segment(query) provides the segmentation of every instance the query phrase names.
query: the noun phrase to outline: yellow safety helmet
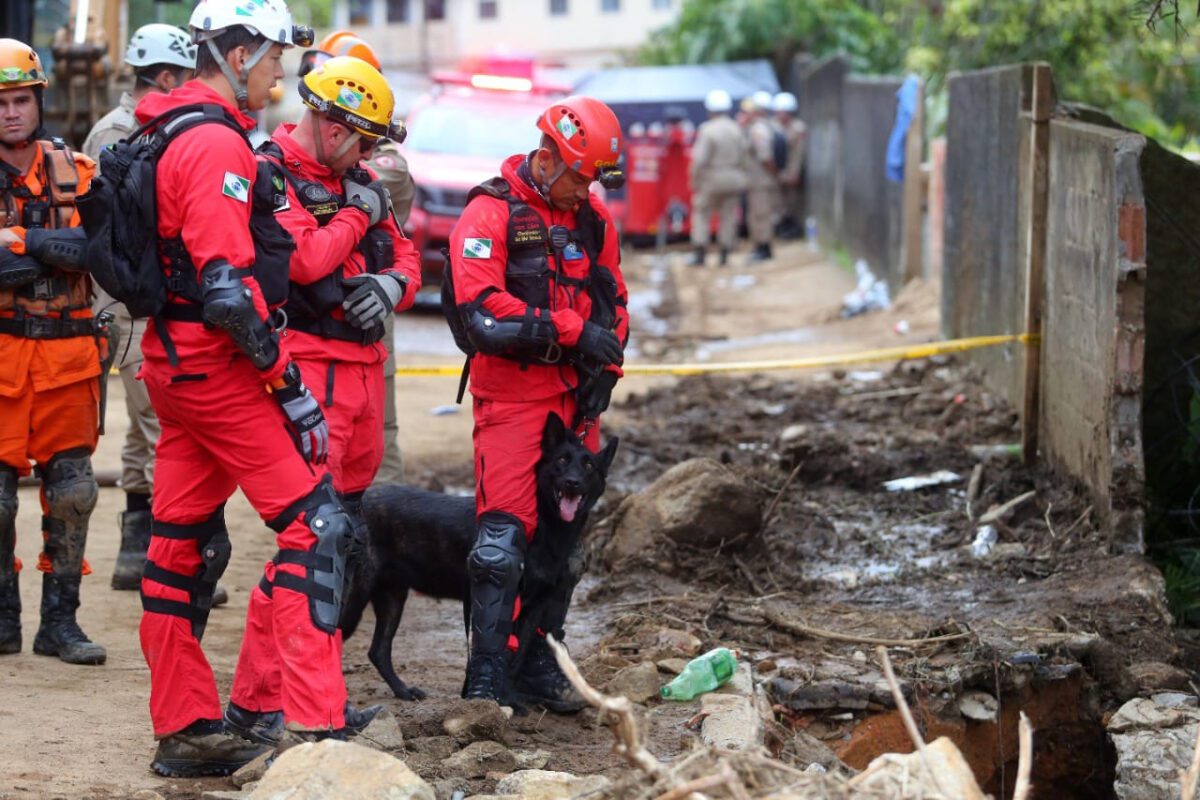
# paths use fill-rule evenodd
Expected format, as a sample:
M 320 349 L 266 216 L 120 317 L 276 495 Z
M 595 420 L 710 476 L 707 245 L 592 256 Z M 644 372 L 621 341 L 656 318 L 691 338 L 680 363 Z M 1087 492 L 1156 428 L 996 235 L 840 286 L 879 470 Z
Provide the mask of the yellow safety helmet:
M 32 47 L 15 39 L 3 38 L 0 42 L 0 90 L 28 87 L 47 87 L 48 80 L 39 57 Z
M 338 56 L 318 65 L 301 79 L 298 89 L 302 100 L 310 108 L 372 139 L 388 138 L 398 142 L 403 141 L 405 133 L 403 125 L 393 124 L 394 96 L 383 75 L 376 69 L 361 59 L 348 56 Z

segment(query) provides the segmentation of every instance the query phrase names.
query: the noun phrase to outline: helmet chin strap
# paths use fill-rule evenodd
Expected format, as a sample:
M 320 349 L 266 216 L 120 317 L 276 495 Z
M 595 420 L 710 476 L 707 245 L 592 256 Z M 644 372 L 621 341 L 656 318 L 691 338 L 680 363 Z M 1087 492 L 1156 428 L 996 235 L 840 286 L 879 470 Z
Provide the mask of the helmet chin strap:
M 239 74 L 234 72 L 224 57 L 219 53 L 212 38 L 205 39 L 205 44 L 234 92 L 239 109 L 243 111 L 249 111 L 248 92 L 247 85 L 250 71 L 262 58 L 274 43 L 270 39 L 265 39 L 253 54 L 245 61 Z
M 317 112 L 311 111 L 309 113 L 317 161 L 323 166 L 331 170 L 333 169 L 333 164 L 340 160 L 343 155 L 363 137 L 360 132 L 352 130 L 351 134 L 333 153 L 331 157 L 326 157 L 325 148 Z
M 555 171 L 548 177 L 546 177 L 543 169 L 543 180 L 537 182 L 536 188 L 544 200 L 549 204 L 551 188 L 556 181 L 563 175 L 567 168 L 565 161 L 561 161 Z

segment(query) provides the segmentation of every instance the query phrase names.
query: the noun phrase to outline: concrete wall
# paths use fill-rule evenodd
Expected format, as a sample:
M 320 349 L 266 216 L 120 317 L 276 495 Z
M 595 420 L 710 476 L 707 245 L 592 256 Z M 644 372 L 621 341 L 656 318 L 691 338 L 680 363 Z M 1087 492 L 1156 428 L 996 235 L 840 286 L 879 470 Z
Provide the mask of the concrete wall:
M 1050 129 L 1050 163 L 1041 376 L 1040 437 L 1042 456 L 1053 466 L 1084 481 L 1093 495 L 1096 512 L 1111 533 L 1114 550 L 1140 552 L 1143 547 L 1143 500 L 1144 474 L 1141 443 L 1146 215 L 1138 162 L 1146 141 L 1139 135 L 1071 121 L 1054 120 Z
M 1019 214 L 1026 177 L 1020 156 L 1027 145 L 1020 114 L 1030 104 L 1031 66 L 1019 65 L 951 75 L 948 84 L 949 102 L 946 139 L 945 192 L 945 220 L 943 234 L 942 313 L 943 334 L 950 338 L 1023 332 L 1025 291 L 1024 247 L 1026 222 Z M 979 366 L 987 386 L 1017 408 L 1022 406 L 1024 359 L 1022 344 L 971 351 L 967 358 Z
M 885 176 L 887 145 L 895 120 L 897 104 L 896 94 L 903 81 L 898 78 L 872 78 L 853 76 L 844 81 L 841 108 L 841 153 L 843 179 L 840 238 L 854 259 L 865 259 L 875 274 L 886 280 L 893 295 L 902 287 L 905 278 L 901 258 L 902 224 L 901 200 L 903 184 L 887 180 Z
M 841 137 L 843 84 L 849 72 L 849 63 L 842 57 L 836 56 L 818 61 L 804 74 L 798 94 L 800 116 L 808 126 L 807 151 L 805 165 L 805 201 L 807 213 L 816 218 L 820 243 L 828 247 L 840 242 L 842 201 L 842 174 Z

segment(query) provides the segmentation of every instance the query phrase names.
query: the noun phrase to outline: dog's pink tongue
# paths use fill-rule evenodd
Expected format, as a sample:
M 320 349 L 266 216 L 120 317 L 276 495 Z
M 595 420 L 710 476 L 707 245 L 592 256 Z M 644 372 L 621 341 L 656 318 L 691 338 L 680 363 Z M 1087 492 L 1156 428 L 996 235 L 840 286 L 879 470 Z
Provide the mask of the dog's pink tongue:
M 573 496 L 565 495 L 560 498 L 560 515 L 563 521 L 567 522 L 571 522 L 575 517 L 582 500 L 582 495 Z

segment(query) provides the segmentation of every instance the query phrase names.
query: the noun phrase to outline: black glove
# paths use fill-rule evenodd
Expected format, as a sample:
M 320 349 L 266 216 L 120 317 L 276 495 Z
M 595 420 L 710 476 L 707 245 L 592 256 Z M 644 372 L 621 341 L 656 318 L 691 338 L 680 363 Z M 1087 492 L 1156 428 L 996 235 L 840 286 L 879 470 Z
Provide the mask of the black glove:
M 580 421 L 587 419 L 595 420 L 607 409 L 610 403 L 612 391 L 617 381 L 617 374 L 611 371 L 605 370 L 594 379 L 583 383 L 578 390 L 576 417 Z
M 388 314 L 393 313 L 404 294 L 404 284 L 398 276 L 392 273 L 378 274 L 358 274 L 343 280 L 346 287 L 354 287 L 352 292 L 344 299 L 342 305 L 348 322 L 357 328 L 366 329 L 384 322 Z
M 286 368 L 282 378 L 284 385 L 275 389 L 273 395 L 283 411 L 288 421 L 291 435 L 299 451 L 307 462 L 320 465 L 327 461 L 329 442 L 329 428 L 319 405 L 302 380 L 297 365 L 292 361 Z
M 604 366 L 618 364 L 623 360 L 623 349 L 620 341 L 615 334 L 587 320 L 584 324 L 583 330 L 576 344 L 575 349 L 582 354 L 595 360 Z
M 0 248 L 0 289 L 12 289 L 26 286 L 44 276 L 49 271 L 41 262 L 29 255 L 17 255 L 5 248 Z
M 390 196 L 381 181 L 376 180 L 364 185 L 347 179 L 342 183 L 346 196 L 346 203 L 347 207 L 357 208 L 367 214 L 369 219 L 369 226 L 374 226 L 383 220 L 391 211 Z

